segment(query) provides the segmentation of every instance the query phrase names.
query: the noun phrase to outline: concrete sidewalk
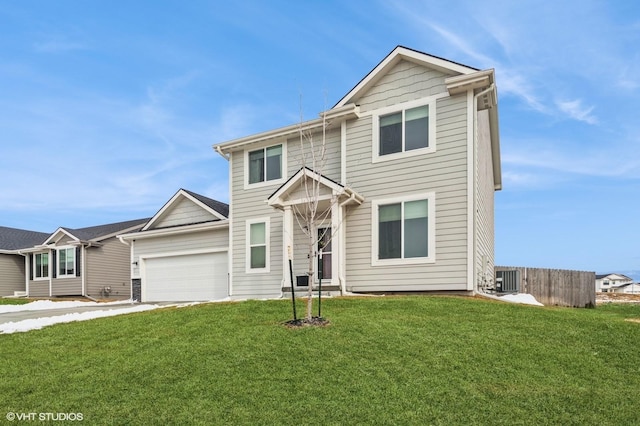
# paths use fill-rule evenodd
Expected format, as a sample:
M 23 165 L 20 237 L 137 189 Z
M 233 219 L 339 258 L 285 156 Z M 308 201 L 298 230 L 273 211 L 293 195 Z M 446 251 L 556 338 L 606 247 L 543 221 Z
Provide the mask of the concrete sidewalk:
M 102 311 L 117 310 L 134 307 L 134 306 L 149 305 L 171 306 L 173 303 L 123 303 L 121 304 L 107 305 L 81 306 L 66 308 L 41 310 L 23 311 L 0 313 L 0 324 L 25 320 L 32 319 L 61 316 L 72 313 L 77 313 L 97 311 Z

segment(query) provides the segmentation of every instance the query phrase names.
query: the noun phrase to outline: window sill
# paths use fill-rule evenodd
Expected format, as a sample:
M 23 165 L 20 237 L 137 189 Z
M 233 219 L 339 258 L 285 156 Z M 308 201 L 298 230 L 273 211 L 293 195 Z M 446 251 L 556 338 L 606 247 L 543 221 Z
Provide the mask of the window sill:
M 421 155 L 424 155 L 436 152 L 435 147 L 427 147 L 413 150 L 383 155 L 375 154 L 375 150 L 372 160 L 372 163 L 377 163 L 396 160 L 401 159 L 409 158 Z
M 411 258 L 401 259 L 386 259 L 382 260 L 376 259 L 372 259 L 371 265 L 374 267 L 395 266 L 417 265 L 422 264 L 432 264 L 436 262 L 435 257 L 430 257 Z

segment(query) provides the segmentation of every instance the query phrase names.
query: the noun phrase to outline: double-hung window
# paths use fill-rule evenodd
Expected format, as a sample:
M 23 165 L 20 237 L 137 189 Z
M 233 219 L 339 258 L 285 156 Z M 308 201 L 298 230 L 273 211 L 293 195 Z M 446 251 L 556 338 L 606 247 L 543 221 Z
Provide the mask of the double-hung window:
M 418 155 L 435 151 L 435 99 L 414 101 L 399 105 L 383 108 L 373 113 L 373 162 L 385 161 L 400 157 Z
M 283 145 L 279 144 L 248 152 L 248 183 L 253 184 L 282 179 L 283 175 Z
M 58 250 L 58 277 L 71 276 L 75 276 L 76 264 L 76 252 L 75 248 L 71 247 L 72 248 L 64 248 Z
M 246 225 L 247 239 L 247 272 L 269 272 L 269 218 L 257 219 L 247 221 Z
M 426 263 L 435 261 L 435 227 L 434 212 L 435 195 L 431 193 L 407 197 L 373 201 L 372 222 L 373 228 L 372 265 L 415 263 Z
M 40 279 L 49 277 L 49 253 L 36 253 L 34 256 L 34 273 L 33 275 L 34 279 Z

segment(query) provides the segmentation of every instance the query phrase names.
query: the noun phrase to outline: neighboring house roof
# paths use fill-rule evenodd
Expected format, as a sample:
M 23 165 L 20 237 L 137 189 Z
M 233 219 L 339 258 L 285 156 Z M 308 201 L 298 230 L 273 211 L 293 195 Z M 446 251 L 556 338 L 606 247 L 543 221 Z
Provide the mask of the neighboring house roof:
M 619 280 L 632 281 L 633 279 L 625 275 L 616 273 L 610 273 L 606 274 L 600 274 L 596 275 L 596 280 L 599 280 L 608 278 L 612 280 Z
M 14 250 L 25 249 L 44 242 L 50 234 L 46 233 L 0 226 L 0 250 L 12 251 Z
M 75 229 L 65 228 L 60 228 L 81 240 L 87 241 L 90 240 L 97 240 L 104 239 L 104 237 L 112 236 L 123 231 L 145 224 L 150 218 L 144 218 L 142 219 L 138 219 L 115 223 Z
M 88 242 L 86 241 L 97 242 L 115 236 L 120 233 L 132 231 L 143 226 L 150 218 L 139 219 L 126 221 L 76 229 L 60 227 L 45 240 L 43 244 L 48 244 L 56 241 L 60 241 L 64 235 L 68 236 L 70 240 L 75 240 L 75 242 Z

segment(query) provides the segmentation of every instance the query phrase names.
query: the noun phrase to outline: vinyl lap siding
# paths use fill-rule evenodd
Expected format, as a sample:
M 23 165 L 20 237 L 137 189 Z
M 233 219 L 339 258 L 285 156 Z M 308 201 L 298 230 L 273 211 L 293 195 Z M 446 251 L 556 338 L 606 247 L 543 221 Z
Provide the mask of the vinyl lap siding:
M 12 296 L 15 291 L 25 291 L 25 259 L 23 256 L 10 254 L 0 254 L 0 296 Z
M 340 171 L 340 126 L 326 130 L 325 139 L 325 162 L 318 161 L 316 167 L 316 171 L 333 180 L 339 183 L 341 174 Z M 296 173 L 301 167 L 305 166 L 311 169 L 315 169 L 310 158 L 310 151 L 306 151 L 308 159 L 306 164 L 303 164 L 300 142 L 300 137 L 287 139 L 287 157 L 288 177 Z M 313 142 L 318 149 L 316 152 L 320 152 L 319 148 L 322 143 L 322 132 L 312 134 Z M 308 142 L 306 142 L 306 149 L 308 150 Z
M 162 228 L 179 225 L 199 223 L 213 220 L 217 218 L 190 200 L 184 198 L 171 210 L 171 214 L 163 218 L 154 225 L 154 228 Z
M 231 186 L 233 205 L 231 222 L 233 238 L 232 280 L 232 297 L 236 298 L 277 297 L 281 296 L 281 290 L 283 275 L 282 265 L 283 261 L 283 213 L 267 205 L 266 200 L 281 184 L 270 185 L 253 188 L 244 189 L 244 155 L 242 151 L 231 153 L 230 164 L 232 180 Z M 246 242 L 246 221 L 258 218 L 270 218 L 270 233 L 268 237 L 270 242 L 270 273 L 246 273 L 246 261 L 247 257 Z M 287 160 L 291 163 L 296 161 Z
M 467 113 L 466 95 L 440 98 L 436 104 L 436 152 L 372 164 L 372 118 L 369 114 L 347 125 L 347 183 L 365 198 L 365 204 L 349 210 L 346 225 L 346 273 L 347 289 L 354 291 L 388 291 L 465 290 L 467 285 Z M 388 266 L 371 266 L 372 231 L 371 216 L 372 200 L 415 194 L 434 191 L 436 198 L 435 238 L 436 263 L 427 264 Z M 361 111 L 369 111 L 401 102 L 423 98 L 445 92 L 443 81 L 444 74 L 417 66 L 403 60 L 365 96 L 360 99 Z
M 69 278 L 54 278 L 53 281 L 52 292 L 52 296 L 75 296 L 82 295 L 82 281 L 80 277 L 71 277 Z
M 130 274 L 130 248 L 114 237 L 103 241 L 101 247 L 95 247 L 87 248 L 85 252 L 86 258 L 86 290 L 88 295 L 95 298 L 104 298 L 108 295 L 102 291 L 106 287 L 111 287 L 111 292 L 108 297 L 116 299 L 127 299 L 131 297 Z
M 478 284 L 482 284 L 483 280 L 493 279 L 495 258 L 494 247 L 495 236 L 494 223 L 494 197 L 495 191 L 494 187 L 493 170 L 488 111 L 478 111 L 477 142 L 476 190 L 477 210 L 476 216 L 477 246 L 476 267 Z

